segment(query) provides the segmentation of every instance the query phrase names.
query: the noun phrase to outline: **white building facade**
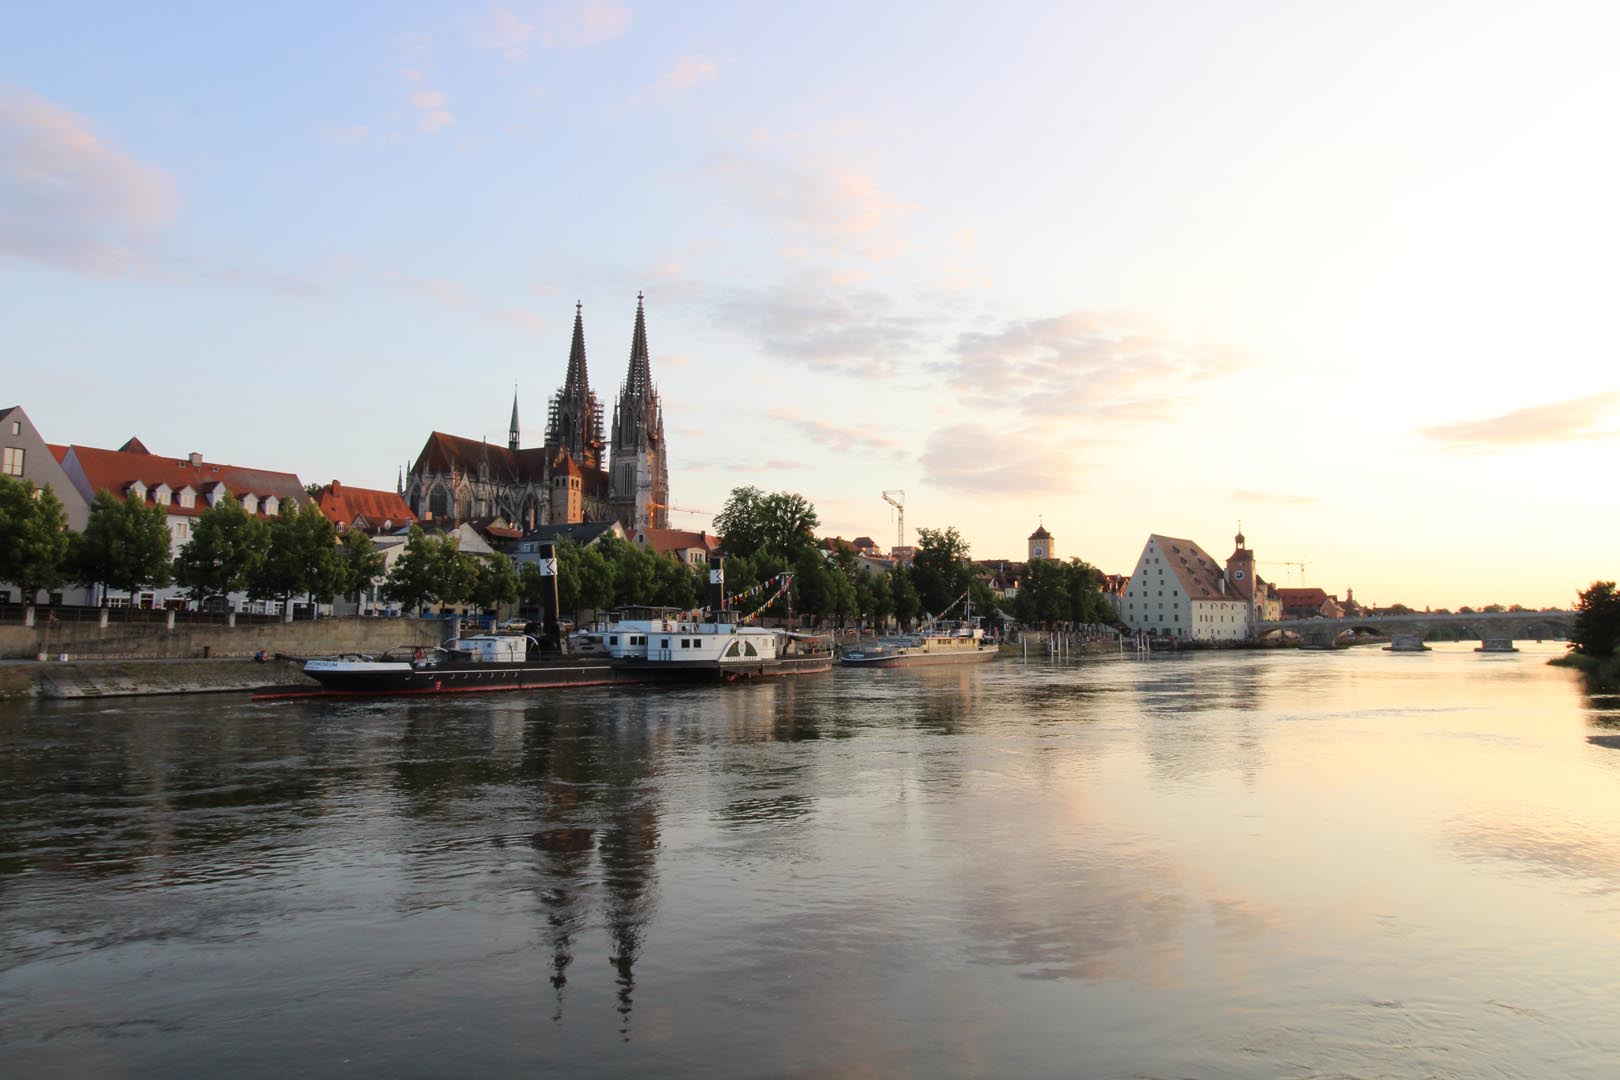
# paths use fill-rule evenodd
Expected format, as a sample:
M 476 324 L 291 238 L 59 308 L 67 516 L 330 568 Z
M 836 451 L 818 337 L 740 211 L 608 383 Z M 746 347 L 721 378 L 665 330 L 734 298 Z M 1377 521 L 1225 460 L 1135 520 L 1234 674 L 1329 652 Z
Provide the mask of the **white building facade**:
M 1240 641 L 1249 637 L 1249 600 L 1229 587 L 1225 569 L 1195 543 L 1189 540 L 1153 534 L 1147 540 L 1132 575 L 1120 594 L 1120 618 L 1131 630 L 1166 637 L 1203 641 Z

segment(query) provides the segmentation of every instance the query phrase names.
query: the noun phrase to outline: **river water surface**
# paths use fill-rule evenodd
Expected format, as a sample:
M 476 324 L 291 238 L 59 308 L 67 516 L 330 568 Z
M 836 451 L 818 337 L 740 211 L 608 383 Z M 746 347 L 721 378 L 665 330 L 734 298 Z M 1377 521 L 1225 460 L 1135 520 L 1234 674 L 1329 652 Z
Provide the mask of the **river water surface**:
M 1613 1076 L 1620 1072 L 1620 779 L 1620 699 L 1588 696 L 1576 674 L 1544 666 L 1554 647 L 1488 657 L 1456 644 L 1427 654 L 1260 652 L 823 675 L 751 685 L 666 690 L 613 688 L 411 701 L 253 703 L 239 696 L 0 704 L 0 1073 L 17 1076 L 396 1075 L 983 1077 Z

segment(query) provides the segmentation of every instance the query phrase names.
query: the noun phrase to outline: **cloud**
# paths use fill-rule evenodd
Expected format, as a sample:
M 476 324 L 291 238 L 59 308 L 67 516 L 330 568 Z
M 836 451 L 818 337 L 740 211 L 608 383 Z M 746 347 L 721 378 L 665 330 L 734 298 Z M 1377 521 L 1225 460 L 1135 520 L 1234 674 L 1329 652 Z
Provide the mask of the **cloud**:
M 970 421 L 937 430 L 929 437 L 919 458 L 923 481 L 947 489 L 980 494 L 1023 496 L 1074 491 L 1077 476 L 1085 467 L 1076 464 L 1072 453 L 1078 444 L 1073 441 L 1052 442 L 1042 439 L 1042 452 L 1028 453 L 1029 441 L 1010 438 L 1006 427 Z
M 354 145 L 365 141 L 369 133 L 367 126 L 357 124 L 343 127 L 329 127 L 324 130 L 323 135 L 330 142 L 340 145 Z
M 1445 450 L 1465 452 L 1487 452 L 1511 447 L 1613 437 L 1620 432 L 1613 429 L 1600 429 L 1596 426 L 1620 403 L 1620 390 L 1521 409 L 1483 419 L 1422 428 L 1420 434 L 1437 443 Z
M 986 329 L 960 332 L 947 358 L 926 364 L 925 370 L 955 391 L 957 409 L 970 411 L 974 420 L 953 422 L 932 434 L 919 461 L 928 482 L 975 493 L 1022 495 L 1072 491 L 1088 467 L 1080 459 L 1085 451 L 1147 423 L 1166 423 L 1183 413 L 1199 388 L 1245 367 L 1246 357 L 1224 346 L 1181 339 L 1162 332 L 1142 318 L 1121 313 L 1076 311 L 1052 317 L 1014 320 Z M 1018 446 L 1041 446 L 1040 454 L 1007 453 L 1007 434 L 1018 431 Z
M 698 57 L 688 56 L 680 59 L 656 81 L 646 87 L 634 100 L 640 102 L 667 100 L 695 87 L 716 82 L 718 78 L 718 66 L 712 61 Z
M 995 330 L 962 332 L 951 350 L 955 357 L 932 367 L 963 393 L 965 402 L 978 407 L 1009 409 L 1028 421 L 1066 427 L 1080 422 L 1092 427 L 1165 420 L 1180 410 L 1199 386 L 1247 367 L 1247 357 L 1225 346 L 1176 338 L 1160 331 L 1138 317 L 1123 314 L 1077 311 L 1053 317 L 1012 321 Z
M 822 277 L 806 274 L 776 285 L 757 289 L 738 288 L 722 294 L 712 310 L 717 323 L 727 330 L 753 337 L 766 353 L 789 360 L 814 361 L 845 373 L 882 378 L 893 372 L 897 360 L 913 353 L 924 343 L 930 321 L 920 316 L 902 314 L 889 296 L 872 290 L 839 290 Z
M 416 87 L 407 94 L 407 101 L 416 112 L 418 129 L 429 134 L 436 134 L 454 123 L 453 114 L 448 110 L 449 98 L 445 92 L 428 87 L 426 77 L 422 70 L 417 68 L 405 68 L 399 73 L 406 82 Z
M 888 193 L 874 176 L 853 164 L 812 165 L 730 157 L 718 160 L 709 169 L 705 178 L 721 190 L 729 213 L 737 198 L 795 237 L 795 243 L 813 242 L 830 251 L 881 259 L 896 255 L 907 246 L 900 229 L 904 219 L 915 207 Z
M 899 456 L 900 443 L 871 424 L 840 426 L 821 419 L 803 417 L 790 408 L 778 407 L 769 411 L 770 418 L 796 427 L 811 442 L 837 452 L 884 452 L 892 456 Z
M 513 64 L 522 64 L 535 46 L 548 49 L 583 49 L 614 39 L 623 33 L 631 22 L 631 12 L 615 0 L 561 0 L 542 4 L 493 5 L 468 28 L 468 44 L 477 49 L 496 52 Z
M 21 89 L 0 85 L 0 253 L 36 261 L 59 268 L 100 275 L 117 275 L 149 271 L 150 248 L 178 209 L 179 199 L 169 173 L 138 161 L 98 135 L 86 118 Z

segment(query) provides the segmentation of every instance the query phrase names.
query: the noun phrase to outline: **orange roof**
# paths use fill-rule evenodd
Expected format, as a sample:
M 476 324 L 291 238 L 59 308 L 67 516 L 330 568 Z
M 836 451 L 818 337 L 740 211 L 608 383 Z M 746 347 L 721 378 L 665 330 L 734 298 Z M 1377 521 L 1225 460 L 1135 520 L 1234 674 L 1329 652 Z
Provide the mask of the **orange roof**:
M 643 528 L 638 532 L 648 547 L 661 554 L 693 549 L 712 551 L 719 547 L 719 539 L 702 532 L 668 529 Z
M 55 458 L 59 464 L 64 460 L 68 451 L 69 447 L 63 445 L 46 443 L 47 447 Z
M 1240 599 L 1236 593 L 1229 595 L 1221 590 L 1225 572 L 1206 551 L 1190 540 L 1154 534 L 1151 539 L 1157 542 L 1166 564 L 1176 576 L 1190 600 L 1204 600 Z
M 382 528 L 387 522 L 397 527 L 416 522 L 417 518 L 401 496 L 395 492 L 346 486 L 335 480 L 317 492 L 317 505 L 328 518 L 341 528 L 347 528 L 360 518 L 373 529 Z
M 77 483 L 81 474 L 88 490 L 81 489 L 88 500 L 104 489 L 121 499 L 125 497 L 130 486 L 138 481 L 147 488 L 147 502 L 153 501 L 152 490 L 166 483 L 173 493 L 164 508 L 171 514 L 196 516 L 210 508 L 206 495 L 220 487 L 239 499 L 250 494 L 262 499 L 271 496 L 303 506 L 309 500 L 296 474 L 215 463 L 196 459 L 158 456 L 145 451 L 118 451 L 71 445 L 64 466 L 77 462 L 77 475 L 71 467 L 68 471 Z M 189 485 L 198 495 L 195 506 L 181 507 L 177 492 Z

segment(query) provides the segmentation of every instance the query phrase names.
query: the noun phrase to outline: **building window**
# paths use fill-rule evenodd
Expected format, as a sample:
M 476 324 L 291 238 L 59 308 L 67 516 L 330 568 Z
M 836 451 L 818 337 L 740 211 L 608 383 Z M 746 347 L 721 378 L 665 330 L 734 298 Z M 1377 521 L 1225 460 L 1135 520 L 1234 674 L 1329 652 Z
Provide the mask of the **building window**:
M 14 437 L 20 435 L 20 421 L 11 421 L 11 433 Z
M 0 453 L 0 471 L 7 475 L 18 476 L 23 475 L 24 459 L 24 449 L 19 447 L 5 447 Z

